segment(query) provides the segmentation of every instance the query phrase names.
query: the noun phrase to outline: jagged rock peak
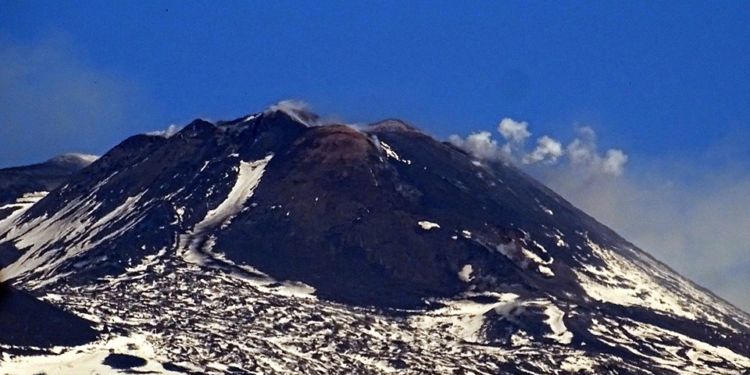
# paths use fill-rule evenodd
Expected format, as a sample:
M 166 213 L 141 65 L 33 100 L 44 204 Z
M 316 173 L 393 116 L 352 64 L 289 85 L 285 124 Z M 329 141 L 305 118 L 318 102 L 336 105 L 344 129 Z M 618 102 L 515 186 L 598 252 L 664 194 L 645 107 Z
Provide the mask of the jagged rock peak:
M 185 138 L 193 138 L 200 137 L 207 134 L 212 133 L 216 128 L 216 126 L 210 122 L 202 119 L 195 119 L 183 129 L 177 133 L 177 136 Z
M 337 125 L 348 126 L 356 131 L 367 134 L 381 132 L 403 132 L 424 134 L 420 129 L 400 119 L 390 118 L 365 125 L 359 124 L 349 124 L 323 117 L 313 112 L 307 103 L 299 100 L 284 100 L 272 105 L 262 112 L 245 115 L 231 120 L 219 121 L 213 123 L 200 119 L 194 120 L 181 131 L 195 133 L 197 129 L 187 130 L 185 129 L 200 127 L 205 130 L 217 128 L 223 131 L 233 132 L 242 131 L 248 128 L 254 128 L 265 130 L 285 124 L 294 123 L 308 128 L 315 127 Z
M 294 123 L 303 127 L 310 127 L 328 125 L 320 116 L 311 111 L 306 103 L 294 100 L 284 100 L 269 107 L 264 111 L 257 113 L 248 114 L 232 120 L 216 122 L 215 126 L 223 131 L 233 133 L 251 128 L 263 131 L 284 124 Z

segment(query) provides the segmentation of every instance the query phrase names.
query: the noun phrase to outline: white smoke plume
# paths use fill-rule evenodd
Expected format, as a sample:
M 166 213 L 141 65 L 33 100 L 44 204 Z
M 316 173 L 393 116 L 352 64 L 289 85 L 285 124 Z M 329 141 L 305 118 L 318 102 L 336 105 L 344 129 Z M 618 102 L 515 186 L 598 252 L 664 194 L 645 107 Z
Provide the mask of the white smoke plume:
M 506 141 L 500 148 L 500 153 L 497 157 L 501 158 L 507 161 L 513 162 L 517 162 L 518 155 L 521 154 L 523 149 L 525 140 L 531 136 L 531 134 L 528 130 L 528 122 L 519 122 L 509 118 L 504 118 L 498 125 L 497 130 Z
M 306 102 L 294 99 L 289 99 L 287 100 L 283 100 L 269 107 L 264 113 L 282 112 L 296 121 L 309 127 L 329 125 L 336 122 L 331 118 L 324 118 L 319 116 L 312 111 L 310 105 Z
M 291 99 L 287 99 L 278 102 L 270 106 L 265 112 L 274 112 L 278 111 L 283 112 L 291 116 L 296 114 L 300 112 L 310 112 L 310 107 L 309 103 L 301 100 Z
M 588 127 L 581 127 L 576 130 L 577 136 L 566 148 L 567 155 L 570 162 L 575 168 L 585 168 L 591 173 L 596 174 L 601 173 L 616 176 L 622 175 L 624 171 L 624 166 L 629 157 L 620 150 L 616 149 L 609 149 L 603 156 L 597 153 L 596 135 L 592 128 Z
M 147 135 L 156 136 L 160 136 L 165 138 L 169 138 L 176 134 L 177 133 L 182 129 L 182 127 L 174 124 L 170 124 L 166 129 L 160 131 L 156 131 L 147 133 Z
M 605 157 L 601 161 L 601 170 L 605 173 L 617 176 L 623 174 L 624 170 L 624 164 L 628 162 L 628 157 L 622 150 L 616 149 L 611 149 L 606 152 Z
M 497 127 L 498 133 L 505 139 L 505 143 L 499 145 L 497 141 L 492 139 L 491 133 L 484 131 L 471 134 L 465 139 L 457 135 L 451 135 L 448 140 L 456 146 L 468 152 L 478 159 L 491 160 L 499 160 L 524 165 L 543 164 L 554 165 L 564 158 L 566 165 L 587 175 L 599 175 L 620 176 L 624 171 L 628 157 L 623 151 L 616 149 L 609 149 L 602 155 L 598 153 L 595 133 L 591 127 L 581 127 L 576 130 L 576 138 L 564 148 L 561 142 L 547 135 L 543 135 L 536 140 L 536 146 L 532 151 L 527 151 L 524 146 L 524 142 L 533 135 L 528 128 L 528 123 L 516 121 L 510 118 L 504 118 Z
M 451 135 L 449 138 L 449 142 L 462 149 L 470 153 L 475 157 L 481 159 L 495 159 L 501 156 L 501 150 L 496 141 L 492 139 L 491 133 L 486 131 L 482 131 L 480 132 L 471 134 L 465 139 L 464 139 L 457 135 Z
M 555 164 L 564 152 L 561 143 L 545 135 L 541 137 L 537 140 L 537 147 L 530 153 L 524 156 L 522 160 L 523 164 L 532 164 L 542 162 L 548 164 Z
M 509 142 L 517 144 L 522 144 L 527 138 L 531 136 L 531 133 L 527 130 L 528 126 L 528 122 L 518 122 L 510 118 L 504 118 L 499 124 L 497 129 L 500 134 Z

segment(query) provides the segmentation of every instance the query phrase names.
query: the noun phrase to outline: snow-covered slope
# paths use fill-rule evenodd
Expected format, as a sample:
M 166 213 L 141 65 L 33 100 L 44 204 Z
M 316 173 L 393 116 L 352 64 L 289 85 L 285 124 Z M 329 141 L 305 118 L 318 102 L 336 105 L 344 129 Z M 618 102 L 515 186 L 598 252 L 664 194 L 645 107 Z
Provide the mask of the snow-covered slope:
M 80 370 L 117 373 L 132 370 L 160 373 L 271 373 L 284 374 L 419 373 L 470 374 L 535 373 L 738 374 L 750 368 L 750 318 L 741 311 L 680 276 L 512 166 L 483 163 L 394 119 L 361 129 L 340 125 L 313 126 L 318 116 L 281 107 L 215 125 L 198 119 L 170 138 L 143 135 L 130 138 L 37 202 L 17 203 L 22 209 L 0 222 L 0 252 L 16 254 L 0 276 L 46 301 L 96 323 L 101 335 L 98 341 L 76 347 L 47 349 L 33 358 L 28 348 L 6 344 L 0 372 L 23 373 L 33 368 L 52 373 L 77 362 Z

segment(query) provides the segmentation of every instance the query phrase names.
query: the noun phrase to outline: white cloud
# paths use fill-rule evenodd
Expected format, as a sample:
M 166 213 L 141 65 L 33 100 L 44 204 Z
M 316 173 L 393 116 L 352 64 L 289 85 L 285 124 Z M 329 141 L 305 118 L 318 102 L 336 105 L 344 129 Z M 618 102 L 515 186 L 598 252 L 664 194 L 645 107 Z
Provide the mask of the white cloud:
M 533 151 L 522 158 L 523 164 L 532 164 L 541 162 L 549 164 L 554 164 L 564 153 L 561 143 L 545 135 L 541 137 L 537 140 L 537 146 Z
M 523 143 L 527 138 L 531 136 L 531 133 L 527 130 L 528 124 L 527 122 L 519 122 L 514 120 L 510 118 L 504 118 L 499 124 L 497 129 L 500 134 L 509 142 L 519 144 Z
M 500 149 L 496 141 L 491 138 L 491 133 L 486 131 L 482 131 L 477 133 L 473 133 L 464 139 L 457 135 L 451 135 L 449 138 L 449 142 L 462 149 L 468 152 L 475 157 L 481 159 L 494 159 L 500 157 Z
M 538 138 L 536 147 L 528 153 L 522 143 L 531 136 L 527 122 L 521 122 L 505 117 L 498 126 L 498 131 L 507 142 L 500 146 L 492 137 L 491 133 L 484 131 L 473 133 L 465 139 L 457 135 L 450 135 L 448 141 L 479 159 L 492 160 L 500 160 L 527 165 L 540 163 L 547 164 L 556 164 L 560 159 L 564 159 L 566 167 L 584 172 L 587 176 L 602 174 L 616 177 L 624 173 L 628 157 L 623 151 L 615 149 L 607 150 L 603 156 L 597 152 L 596 135 L 593 129 L 589 127 L 580 127 L 576 129 L 576 138 L 564 148 L 561 142 L 549 136 L 544 135 Z
M 624 174 L 624 164 L 628 161 L 628 157 L 623 151 L 616 149 L 609 149 L 604 157 L 601 161 L 601 170 L 605 173 L 617 176 Z
M 589 174 L 606 174 L 614 176 L 620 176 L 624 171 L 624 167 L 629 158 L 622 150 L 613 149 L 607 150 L 604 156 L 599 155 L 597 150 L 596 135 L 594 131 L 591 127 L 580 127 L 576 129 L 577 136 L 566 148 L 566 152 L 569 160 L 572 165 L 577 168 L 584 168 Z

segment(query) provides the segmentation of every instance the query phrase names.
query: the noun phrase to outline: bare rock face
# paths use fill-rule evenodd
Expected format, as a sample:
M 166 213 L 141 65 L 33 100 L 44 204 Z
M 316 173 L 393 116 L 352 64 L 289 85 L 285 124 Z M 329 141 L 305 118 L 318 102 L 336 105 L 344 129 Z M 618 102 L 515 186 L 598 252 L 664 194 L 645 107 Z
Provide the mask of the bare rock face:
M 159 373 L 413 373 L 694 374 L 740 373 L 750 367 L 750 316 L 680 276 L 511 165 L 480 161 L 397 120 L 386 120 L 364 128 L 321 124 L 318 115 L 276 107 L 262 113 L 215 124 L 198 119 L 170 138 L 141 135 L 129 138 L 47 195 L 25 205 L 0 222 L 0 250 L 3 279 L 63 309 L 95 321 L 103 338 L 79 350 L 79 358 L 110 358 L 85 370 L 118 371 L 112 363 L 125 360 L 131 368 Z M 0 360 L 0 368 L 19 369 L 39 358 L 22 356 Z M 23 353 L 26 342 L 8 346 Z

